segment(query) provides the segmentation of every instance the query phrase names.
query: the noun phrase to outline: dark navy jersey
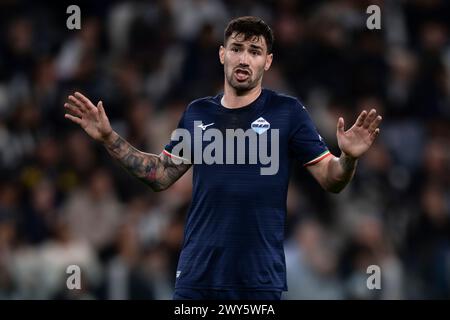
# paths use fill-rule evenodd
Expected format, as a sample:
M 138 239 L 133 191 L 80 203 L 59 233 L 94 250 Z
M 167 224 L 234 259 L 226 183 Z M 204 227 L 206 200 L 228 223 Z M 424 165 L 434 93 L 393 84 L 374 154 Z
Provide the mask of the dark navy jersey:
M 288 185 L 291 163 L 295 160 L 302 165 L 314 164 L 330 154 L 326 145 L 318 133 L 306 109 L 296 98 L 263 89 L 259 97 L 249 105 L 235 109 L 224 108 L 221 104 L 222 94 L 193 101 L 186 109 L 179 123 L 179 128 L 187 129 L 192 137 L 190 142 L 193 144 L 195 130 L 204 134 L 210 129 L 220 130 L 225 135 L 227 129 L 255 130 L 258 142 L 264 134 L 267 141 L 267 155 L 277 150 L 273 147 L 271 130 L 278 129 L 278 139 L 279 165 L 276 173 L 265 175 L 261 174 L 261 168 L 270 166 L 258 159 L 257 163 L 249 163 L 249 151 L 245 156 L 245 163 L 236 163 L 237 146 L 234 150 L 235 164 L 220 164 L 193 163 L 193 146 L 189 154 L 181 154 L 185 159 L 190 157 L 193 164 L 193 189 L 192 202 L 187 216 L 183 245 L 177 269 L 176 288 L 243 289 L 268 290 L 287 290 L 285 260 L 283 247 Z M 173 151 L 179 140 L 171 140 L 164 151 L 167 155 L 174 156 Z M 212 140 L 200 142 L 201 150 L 206 149 Z M 246 151 L 250 150 L 249 139 L 245 145 Z M 224 146 L 222 150 L 226 159 L 227 150 Z

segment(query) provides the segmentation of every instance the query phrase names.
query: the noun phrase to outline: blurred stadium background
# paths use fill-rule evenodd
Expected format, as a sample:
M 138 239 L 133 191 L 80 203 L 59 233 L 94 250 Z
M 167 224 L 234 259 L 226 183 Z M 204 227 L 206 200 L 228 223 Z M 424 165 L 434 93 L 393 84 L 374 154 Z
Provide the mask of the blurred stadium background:
M 171 299 L 186 212 L 190 202 L 191 180 L 190 172 L 166 192 L 155 193 L 130 176 L 79 128 L 63 118 L 63 103 L 69 91 L 80 90 L 95 101 L 102 99 L 114 128 L 137 148 L 154 153 L 162 151 L 185 106 L 195 98 L 216 94 L 222 90 L 223 72 L 217 57 L 224 27 L 230 18 L 242 15 L 257 15 L 265 19 L 275 31 L 274 65 L 264 79 L 264 86 L 297 96 L 304 102 L 330 148 L 337 154 L 335 131 L 338 116 L 342 115 L 349 126 L 363 108 L 377 108 L 384 118 L 379 139 L 360 162 L 355 179 L 342 194 L 326 194 L 306 171 L 299 167 L 293 173 L 288 202 L 288 223 L 286 227 L 286 254 L 289 292 L 284 295 L 284 299 L 411 299 L 450 298 L 450 147 L 450 45 L 449 40 L 450 2 L 443 0 L 380 1 L 342 0 L 328 1 L 306 0 L 254 1 L 248 0 L 75 1 L 56 5 L 49 1 L 8 1 L 0 4 L 0 299 Z M 82 271 L 82 289 L 69 291 L 66 287 L 66 266 L 78 264 Z M 81 7 L 81 31 L 66 29 L 66 7 L 75 3 Z M 382 12 L 382 30 L 368 30 L 366 8 L 372 4 L 380 5 Z M 368 290 L 366 268 L 373 264 L 380 265 L 382 274 L 382 290 Z

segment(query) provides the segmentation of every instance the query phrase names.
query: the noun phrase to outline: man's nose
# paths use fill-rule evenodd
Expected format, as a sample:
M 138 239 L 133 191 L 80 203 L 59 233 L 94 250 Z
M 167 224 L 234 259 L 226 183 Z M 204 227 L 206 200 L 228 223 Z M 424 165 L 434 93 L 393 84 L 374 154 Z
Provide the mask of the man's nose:
M 240 57 L 239 61 L 240 65 L 244 66 L 248 66 L 249 64 L 249 56 L 247 52 L 245 51 L 243 51 L 240 56 Z

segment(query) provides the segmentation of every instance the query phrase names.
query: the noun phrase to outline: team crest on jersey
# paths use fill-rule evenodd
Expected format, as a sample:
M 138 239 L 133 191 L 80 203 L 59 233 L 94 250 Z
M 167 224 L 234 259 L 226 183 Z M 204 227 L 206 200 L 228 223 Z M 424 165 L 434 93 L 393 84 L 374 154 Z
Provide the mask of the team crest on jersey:
M 270 127 L 270 123 L 265 120 L 265 119 L 261 117 L 259 118 L 253 122 L 252 121 L 251 128 L 259 135 L 267 131 Z

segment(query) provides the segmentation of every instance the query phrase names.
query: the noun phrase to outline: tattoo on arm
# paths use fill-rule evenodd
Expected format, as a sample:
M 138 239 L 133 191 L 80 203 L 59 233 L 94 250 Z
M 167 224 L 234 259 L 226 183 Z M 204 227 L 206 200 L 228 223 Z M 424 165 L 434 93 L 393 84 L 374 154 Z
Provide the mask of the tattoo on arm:
M 357 160 L 349 157 L 343 154 L 338 158 L 338 161 L 336 162 L 337 166 L 332 165 L 332 177 L 329 190 L 333 192 L 340 192 L 352 179 L 356 170 Z
M 351 176 L 353 175 L 356 165 L 356 160 L 354 159 L 352 159 L 347 156 L 341 156 L 339 159 L 340 164 L 346 174 L 348 174 Z
M 158 155 L 146 153 L 139 151 L 118 135 L 116 133 L 110 143 L 105 143 L 105 146 L 110 155 L 121 163 L 122 166 L 133 175 L 148 185 L 155 191 L 163 191 L 177 180 L 190 168 L 191 164 L 174 164 L 170 157 L 162 153 Z
M 358 159 L 353 159 L 343 154 L 338 158 L 333 156 L 328 162 L 321 172 L 316 172 L 319 179 L 318 179 L 323 188 L 328 191 L 337 193 L 344 189 L 347 184 L 351 181 L 355 173 L 356 168 Z

